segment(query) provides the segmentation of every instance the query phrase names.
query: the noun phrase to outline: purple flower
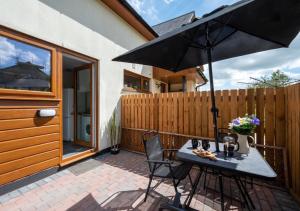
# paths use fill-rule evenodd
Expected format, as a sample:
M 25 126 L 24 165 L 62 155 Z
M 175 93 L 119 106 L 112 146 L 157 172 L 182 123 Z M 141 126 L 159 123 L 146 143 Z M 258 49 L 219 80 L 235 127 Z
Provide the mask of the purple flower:
M 260 120 L 258 118 L 254 117 L 251 122 L 253 124 L 258 126 L 259 124 L 260 126 Z
M 238 119 L 234 119 L 233 122 L 234 125 L 240 125 L 240 123 Z

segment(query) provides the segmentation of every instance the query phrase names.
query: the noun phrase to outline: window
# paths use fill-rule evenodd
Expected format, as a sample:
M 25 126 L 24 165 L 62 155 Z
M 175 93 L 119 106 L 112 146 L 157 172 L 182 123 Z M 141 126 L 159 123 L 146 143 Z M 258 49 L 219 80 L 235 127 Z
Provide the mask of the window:
M 0 88 L 9 89 L 31 90 L 36 91 L 42 91 L 51 92 L 51 51 L 43 48 L 38 47 L 33 45 L 0 35 Z
M 147 78 L 143 76 L 133 73 L 129 71 L 125 70 L 124 73 L 124 89 L 128 91 L 148 92 L 150 91 L 150 82 L 149 78 Z

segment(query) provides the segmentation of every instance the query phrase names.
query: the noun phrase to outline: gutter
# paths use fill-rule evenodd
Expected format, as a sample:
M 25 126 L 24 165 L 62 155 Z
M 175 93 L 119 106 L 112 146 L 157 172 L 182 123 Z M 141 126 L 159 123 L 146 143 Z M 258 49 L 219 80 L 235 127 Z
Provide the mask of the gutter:
M 199 69 L 201 68 L 196 68 L 196 70 L 200 77 L 202 77 L 204 81 L 203 83 L 196 86 L 195 89 L 197 91 L 199 87 L 204 86 L 206 83 L 207 85 L 208 80 L 201 70 Z

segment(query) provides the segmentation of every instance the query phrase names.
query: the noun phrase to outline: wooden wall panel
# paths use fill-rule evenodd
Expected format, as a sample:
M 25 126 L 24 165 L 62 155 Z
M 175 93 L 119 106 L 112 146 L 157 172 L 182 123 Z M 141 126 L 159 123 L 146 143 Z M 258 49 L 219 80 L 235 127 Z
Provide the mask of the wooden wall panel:
M 59 101 L 50 100 L 52 101 L 42 100 L 43 101 L 6 100 L 0 100 L 0 185 L 30 175 L 47 168 L 59 165 L 60 147 L 60 116 Z M 38 110 L 42 108 L 52 108 L 56 110 L 56 116 L 51 118 L 42 118 L 37 116 Z

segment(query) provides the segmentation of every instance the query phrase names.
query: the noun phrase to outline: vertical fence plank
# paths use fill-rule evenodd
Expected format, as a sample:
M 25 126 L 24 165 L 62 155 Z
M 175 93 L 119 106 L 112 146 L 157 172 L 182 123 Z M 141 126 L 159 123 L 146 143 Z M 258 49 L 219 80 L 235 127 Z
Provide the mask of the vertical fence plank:
M 184 130 L 184 134 L 189 134 L 189 93 L 185 93 L 183 97 L 183 105 L 184 109 L 183 118 L 184 122 L 183 126 Z
M 230 104 L 231 102 L 230 111 L 230 116 L 231 114 L 230 120 L 231 120 L 238 117 L 238 103 L 237 90 L 231 90 L 230 93 Z
M 202 91 L 201 100 L 202 105 L 201 108 L 201 114 L 202 112 L 201 119 L 202 131 L 201 136 L 206 137 L 208 137 L 208 112 L 207 105 L 208 107 L 207 102 L 207 93 L 205 90 L 203 93 Z
M 264 129 L 265 115 L 264 111 L 265 107 L 265 97 L 264 92 L 265 92 L 264 88 L 260 88 L 256 90 L 257 94 L 256 96 L 257 98 L 256 107 L 257 115 L 260 120 L 260 125 L 257 129 L 257 143 L 259 144 L 263 144 L 265 143 L 264 138 Z
M 241 117 L 245 115 L 246 113 L 246 91 L 244 89 L 240 89 L 238 92 L 238 115 Z
M 247 104 L 247 113 L 250 115 L 255 114 L 255 89 L 248 89 L 247 92 L 246 100 Z
M 223 102 L 222 111 L 223 109 L 222 118 L 222 128 L 228 128 L 228 125 L 231 120 L 230 118 L 231 114 L 229 97 L 229 90 L 225 90 L 222 92 L 223 98 Z
M 189 108 L 189 134 L 194 135 L 195 135 L 195 92 L 190 92 L 189 95 L 189 106 L 188 104 Z
M 266 94 L 265 113 L 265 145 L 272 146 L 274 146 L 275 138 L 275 130 L 274 132 L 275 126 L 274 122 L 275 112 L 274 92 L 274 89 L 272 88 L 267 88 L 266 90 Z M 274 150 L 267 150 L 265 155 L 266 159 L 270 164 L 275 165 L 273 164 L 274 160 Z
M 200 92 L 196 92 L 195 101 L 195 135 L 200 136 L 201 136 L 201 114 L 202 116 L 201 108 L 202 104 L 201 103 L 201 94 Z

